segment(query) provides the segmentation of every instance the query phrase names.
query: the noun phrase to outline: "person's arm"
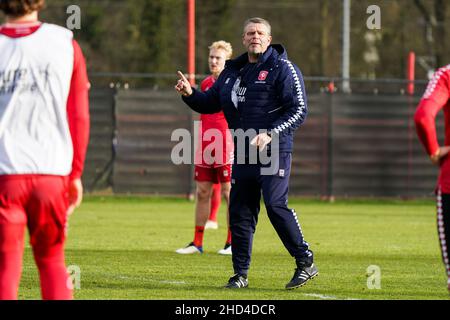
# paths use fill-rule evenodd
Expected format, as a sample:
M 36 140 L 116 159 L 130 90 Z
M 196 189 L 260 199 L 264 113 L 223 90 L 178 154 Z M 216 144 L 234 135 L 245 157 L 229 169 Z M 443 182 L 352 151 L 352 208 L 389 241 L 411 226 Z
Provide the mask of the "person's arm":
M 182 95 L 182 100 L 193 110 L 199 113 L 204 114 L 211 114 L 216 113 L 222 110 L 220 104 L 218 92 L 218 86 L 219 80 L 217 80 L 211 88 L 205 92 L 202 92 L 191 87 L 190 83 L 180 71 L 178 71 L 179 79 L 177 84 L 175 87 L 176 91 Z
M 427 87 L 426 91 L 417 108 L 414 117 L 416 131 L 421 142 L 430 158 L 433 163 L 438 164 L 440 159 L 446 155 L 449 151 L 450 147 L 440 147 L 438 142 L 436 130 L 435 120 L 438 113 L 447 103 L 449 98 L 449 83 L 448 72 L 441 67 L 434 75 Z
M 85 59 L 77 42 L 73 39 L 74 55 L 74 66 L 71 80 L 70 89 L 67 102 L 67 112 L 69 128 L 72 140 L 73 148 L 73 153 L 72 169 L 69 178 L 69 214 L 81 203 L 83 190 L 81 182 L 81 177 L 83 172 L 85 159 L 89 140 L 90 123 L 88 91 L 90 86 L 87 74 Z
M 271 129 L 272 134 L 277 134 L 281 136 L 290 133 L 302 125 L 306 118 L 308 110 L 307 105 L 306 93 L 302 75 L 298 68 L 288 60 L 282 60 L 280 63 L 282 64 L 277 86 L 277 90 L 279 97 L 279 102 L 283 112 L 279 118 L 272 124 Z

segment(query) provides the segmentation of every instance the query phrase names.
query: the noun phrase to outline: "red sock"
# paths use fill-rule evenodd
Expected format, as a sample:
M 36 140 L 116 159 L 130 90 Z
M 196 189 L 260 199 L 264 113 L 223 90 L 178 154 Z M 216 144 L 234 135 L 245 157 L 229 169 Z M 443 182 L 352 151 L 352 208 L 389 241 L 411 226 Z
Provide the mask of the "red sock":
M 18 300 L 18 292 L 22 268 L 23 244 L 24 231 L 25 227 L 24 225 L 0 225 L 0 300 Z
M 196 226 L 195 229 L 194 241 L 193 241 L 195 246 L 200 247 L 202 247 L 203 243 L 204 229 L 206 228 L 203 226 Z
M 58 245 L 56 246 L 42 250 L 43 249 L 34 250 L 35 260 L 39 270 L 40 277 L 42 298 L 45 300 L 69 300 L 73 299 L 72 288 L 72 283 L 66 268 L 64 260 L 64 250 L 62 245 Z
M 228 230 L 227 238 L 226 242 L 227 244 L 231 244 L 231 231 L 229 227 Z
M 221 202 L 221 187 L 220 183 L 216 184 L 213 184 L 213 190 L 211 200 L 211 209 L 209 217 L 209 220 L 217 222 L 217 216 L 218 212 Z

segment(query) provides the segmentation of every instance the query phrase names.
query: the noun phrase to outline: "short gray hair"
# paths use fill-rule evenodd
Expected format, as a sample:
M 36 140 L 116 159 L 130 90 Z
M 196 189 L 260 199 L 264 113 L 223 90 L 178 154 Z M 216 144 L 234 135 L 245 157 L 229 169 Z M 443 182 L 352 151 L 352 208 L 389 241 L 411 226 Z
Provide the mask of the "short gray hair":
M 243 32 L 245 33 L 245 30 L 248 25 L 252 23 L 261 24 L 265 25 L 267 27 L 268 31 L 268 35 L 271 35 L 271 27 L 270 23 L 266 20 L 262 18 L 256 17 L 252 17 L 254 18 L 250 18 L 245 21 L 244 24 Z

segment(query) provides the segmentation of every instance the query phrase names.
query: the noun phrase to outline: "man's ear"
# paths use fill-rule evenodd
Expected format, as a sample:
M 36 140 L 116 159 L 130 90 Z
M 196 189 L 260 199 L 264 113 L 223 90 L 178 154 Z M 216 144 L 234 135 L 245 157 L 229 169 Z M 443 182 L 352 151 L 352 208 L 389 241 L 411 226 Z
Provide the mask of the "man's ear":
M 269 46 L 271 44 L 272 40 L 272 36 L 269 36 L 268 39 Z

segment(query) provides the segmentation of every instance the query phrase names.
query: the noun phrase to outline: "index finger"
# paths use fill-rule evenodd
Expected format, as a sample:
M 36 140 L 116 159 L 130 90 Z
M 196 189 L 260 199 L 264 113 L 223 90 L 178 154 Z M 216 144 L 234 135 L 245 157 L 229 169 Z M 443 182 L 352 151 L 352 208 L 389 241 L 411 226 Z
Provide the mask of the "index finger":
M 186 77 L 184 75 L 181 71 L 179 71 L 177 72 L 180 77 L 183 81 L 187 81 Z

